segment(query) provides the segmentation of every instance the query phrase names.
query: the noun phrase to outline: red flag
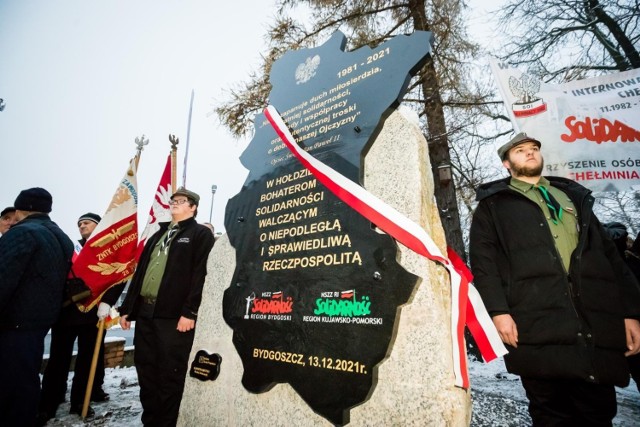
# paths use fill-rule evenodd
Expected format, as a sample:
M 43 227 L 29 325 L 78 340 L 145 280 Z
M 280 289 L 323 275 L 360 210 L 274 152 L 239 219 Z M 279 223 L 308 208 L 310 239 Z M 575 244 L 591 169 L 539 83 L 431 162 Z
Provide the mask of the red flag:
M 138 260 L 142 252 L 148 238 L 156 232 L 159 228 L 159 223 L 171 221 L 171 214 L 169 202 L 172 194 L 171 173 L 171 156 L 169 154 L 165 168 L 157 188 L 149 214 L 148 222 L 143 232 L 141 233 L 136 256 L 136 260 Z
M 354 295 L 354 290 L 352 289 L 353 290 L 341 291 L 340 296 L 341 294 L 341 298 L 352 298 Z
M 99 302 L 101 296 L 112 286 L 127 280 L 132 276 L 136 265 L 136 251 L 138 240 L 137 207 L 138 203 L 136 169 L 135 157 L 131 162 L 100 222 L 73 262 L 73 270 L 76 276 L 83 279 L 91 291 L 91 296 L 76 305 L 83 313 L 88 311 Z

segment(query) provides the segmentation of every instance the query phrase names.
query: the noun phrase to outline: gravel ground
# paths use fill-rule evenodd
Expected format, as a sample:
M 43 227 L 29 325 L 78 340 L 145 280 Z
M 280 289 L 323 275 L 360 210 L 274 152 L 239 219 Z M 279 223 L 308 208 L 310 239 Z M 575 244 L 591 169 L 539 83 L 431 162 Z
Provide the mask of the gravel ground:
M 471 360 L 469 366 L 472 390 L 472 427 L 519 427 L 532 425 L 527 410 L 527 401 L 518 377 L 507 373 L 501 360 L 486 364 Z M 138 397 L 139 389 L 135 368 L 107 369 L 104 388 L 111 398 L 108 402 L 91 404 L 97 414 L 95 418 L 84 423 L 77 415 L 68 415 L 69 404 L 65 403 L 60 406 L 56 418 L 49 421 L 47 426 L 90 426 L 137 427 L 142 426 L 140 421 L 141 407 Z M 626 389 L 617 389 L 618 401 L 618 414 L 614 421 L 614 426 L 626 427 L 640 426 L 640 395 L 634 382 Z

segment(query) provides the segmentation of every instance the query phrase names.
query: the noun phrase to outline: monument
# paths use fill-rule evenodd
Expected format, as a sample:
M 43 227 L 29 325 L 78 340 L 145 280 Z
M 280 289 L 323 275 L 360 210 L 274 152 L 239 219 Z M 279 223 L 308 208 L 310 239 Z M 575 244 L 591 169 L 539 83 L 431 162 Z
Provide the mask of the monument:
M 188 377 L 178 422 L 185 425 L 244 425 L 262 422 L 268 425 L 316 425 L 320 423 L 361 425 L 417 422 L 462 425 L 469 421 L 469 395 L 453 385 L 449 308 L 450 292 L 446 270 L 406 249 L 325 187 L 288 149 L 263 114 L 255 119 L 256 134 L 240 160 L 250 172 L 241 191 L 227 205 L 225 220 L 226 235 L 219 239 L 209 258 L 208 274 L 191 358 L 215 355 L 216 379 L 207 380 L 209 371 L 201 369 Z M 421 67 L 430 51 L 431 33 L 421 32 L 395 37 L 373 49 L 366 47 L 345 53 L 345 37 L 339 32 L 319 48 L 288 52 L 272 66 L 270 103 L 276 108 L 300 147 L 347 179 L 362 186 L 429 231 L 444 253 L 444 238 L 434 201 L 426 142 L 417 125 L 395 110 L 413 74 Z

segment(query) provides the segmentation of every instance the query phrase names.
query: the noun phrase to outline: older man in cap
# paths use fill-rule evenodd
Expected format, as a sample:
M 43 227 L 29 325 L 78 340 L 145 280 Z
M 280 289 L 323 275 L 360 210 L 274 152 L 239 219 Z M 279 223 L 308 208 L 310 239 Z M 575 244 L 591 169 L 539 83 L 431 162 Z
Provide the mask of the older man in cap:
M 529 400 L 529 410 L 534 426 L 561 425 L 610 426 L 617 409 L 614 386 L 627 386 L 630 380 L 625 356 L 640 353 L 640 288 L 592 211 L 594 200 L 589 190 L 568 179 L 542 175 L 543 165 L 540 141 L 524 133 L 520 133 L 497 151 L 510 177 L 481 185 L 477 192 L 478 207 L 474 213 L 470 236 L 470 258 L 476 286 L 509 353 L 505 358 L 507 370 L 520 376 Z
M 70 396 L 70 413 L 81 414 L 98 333 L 97 323 L 109 314 L 110 307 L 116 303 L 126 284 L 122 283 L 111 287 L 101 297 L 99 303 L 87 312 L 80 311 L 75 303 L 70 304 L 63 308 L 60 317 L 52 329 L 51 334 L 50 357 L 43 376 L 42 391 L 39 408 L 38 424 L 43 425 L 51 418 L 55 417 L 59 404 L 64 401 L 67 388 L 67 380 L 75 344 L 77 339 L 77 353 Z M 90 400 L 97 402 L 107 401 L 109 397 L 102 389 L 104 378 L 104 343 L 105 335 L 103 334 L 98 356 L 94 380 Z M 89 212 L 78 217 L 77 225 L 81 238 L 76 246 L 77 254 L 88 240 L 101 219 L 99 215 Z M 86 417 L 93 417 L 94 409 L 89 406 Z
M 18 222 L 0 239 L 0 333 L 0 412 L 4 426 L 33 426 L 36 419 L 40 386 L 39 373 L 44 350 L 44 339 L 49 329 L 58 317 L 62 304 L 63 290 L 71 263 L 73 243 L 49 217 L 52 207 L 52 195 L 43 188 L 31 188 L 21 192 L 16 199 L 14 205 Z
M 4 208 L 0 214 L 0 237 L 6 233 L 12 225 L 14 225 L 17 221 L 15 217 L 15 213 L 16 209 L 13 207 Z
M 140 398 L 143 408 L 142 421 L 144 425 L 161 426 L 172 426 L 176 425 L 188 364 L 188 359 L 194 339 L 194 331 L 205 278 L 208 255 L 214 243 L 214 236 L 206 226 L 197 223 L 195 219 L 200 198 L 197 194 L 181 187 L 172 196 L 170 201 L 172 222 L 160 224 L 160 230 L 150 237 L 144 248 L 124 302 L 120 309 L 121 317 L 120 323 L 123 329 L 130 329 L 132 319 L 136 321 L 134 340 L 135 352 L 134 359 L 140 386 Z

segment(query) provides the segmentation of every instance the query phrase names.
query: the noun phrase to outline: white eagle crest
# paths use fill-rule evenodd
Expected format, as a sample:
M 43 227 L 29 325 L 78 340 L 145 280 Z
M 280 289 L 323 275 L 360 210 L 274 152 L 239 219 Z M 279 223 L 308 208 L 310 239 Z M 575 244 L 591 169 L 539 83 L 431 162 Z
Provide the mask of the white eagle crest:
M 316 72 L 321 60 L 319 55 L 315 55 L 315 56 L 307 58 L 304 63 L 299 64 L 296 69 L 295 74 L 296 84 L 300 84 L 305 83 L 315 76 Z

